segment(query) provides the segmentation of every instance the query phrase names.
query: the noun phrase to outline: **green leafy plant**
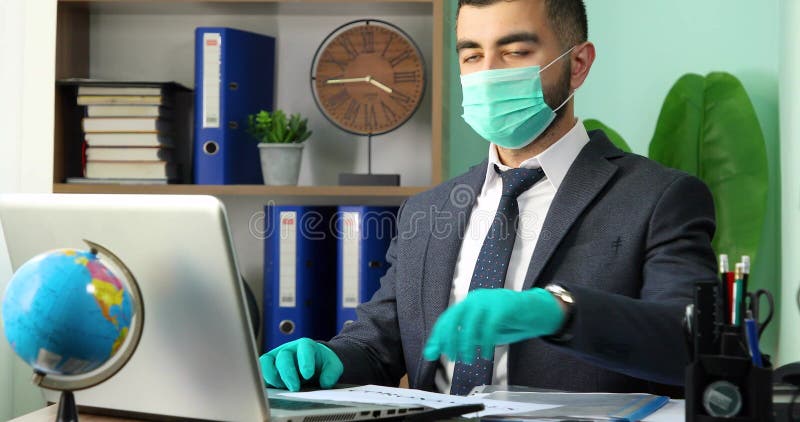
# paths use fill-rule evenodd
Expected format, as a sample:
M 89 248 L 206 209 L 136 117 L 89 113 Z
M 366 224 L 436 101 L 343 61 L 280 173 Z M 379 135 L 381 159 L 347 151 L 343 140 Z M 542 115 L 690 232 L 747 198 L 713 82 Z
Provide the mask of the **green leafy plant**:
M 629 146 L 620 134 L 601 122 L 595 119 L 588 119 L 583 121 L 585 127 L 587 131 L 597 130 L 601 130 L 605 133 L 615 146 L 626 152 L 633 152 Z
M 717 230 L 713 242 L 714 251 L 736 257 L 749 254 L 754 259 L 760 243 L 767 203 L 768 173 L 765 140 L 752 103 L 741 82 L 730 73 L 716 72 L 705 76 L 688 74 L 680 78 L 667 95 L 649 149 L 650 158 L 667 166 L 682 170 L 703 180 L 712 192 L 716 209 Z M 586 128 L 602 128 L 616 145 L 625 144 L 621 137 L 602 123 L 595 121 Z
M 249 115 L 247 131 L 252 137 L 260 143 L 300 143 L 305 141 L 314 133 L 308 129 L 307 122 L 308 118 L 302 118 L 300 114 L 292 114 L 288 119 L 285 112 L 281 110 L 276 110 L 271 113 L 265 110 L 261 110 L 256 114 Z
M 649 152 L 650 158 L 670 167 L 677 168 L 698 177 L 706 183 L 712 192 L 717 210 L 718 229 L 713 242 L 714 250 L 736 257 L 743 255 L 755 256 L 760 242 L 766 210 L 768 182 L 768 166 L 764 136 L 751 101 L 741 82 L 731 74 L 716 72 L 705 76 L 690 73 L 679 79 L 667 96 L 659 118 Z

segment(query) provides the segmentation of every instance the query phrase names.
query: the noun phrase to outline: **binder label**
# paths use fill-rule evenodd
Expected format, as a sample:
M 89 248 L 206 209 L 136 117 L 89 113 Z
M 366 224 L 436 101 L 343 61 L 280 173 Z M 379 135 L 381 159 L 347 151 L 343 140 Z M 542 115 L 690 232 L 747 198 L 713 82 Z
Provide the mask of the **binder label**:
M 296 254 L 297 236 L 296 232 L 297 226 L 297 212 L 280 212 L 279 255 L 279 307 L 296 307 Z
M 356 308 L 360 303 L 359 291 L 360 247 L 361 234 L 360 225 L 360 212 L 342 212 L 343 225 L 342 242 L 343 247 L 342 266 L 342 308 Z
M 203 95 L 202 101 L 203 107 L 203 128 L 220 128 L 220 106 L 221 84 L 221 51 L 222 37 L 220 33 L 205 33 L 203 36 L 203 73 L 202 77 Z

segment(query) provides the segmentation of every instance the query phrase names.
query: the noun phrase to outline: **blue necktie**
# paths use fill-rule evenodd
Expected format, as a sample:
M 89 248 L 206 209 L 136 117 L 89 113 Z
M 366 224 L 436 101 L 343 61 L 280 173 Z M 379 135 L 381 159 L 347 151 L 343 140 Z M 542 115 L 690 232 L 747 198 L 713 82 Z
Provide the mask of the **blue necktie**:
M 496 288 L 503 288 L 515 240 L 519 215 L 518 196 L 536 184 L 545 175 L 541 169 L 531 169 L 519 168 L 501 172 L 495 165 L 495 171 L 500 174 L 503 184 L 503 191 L 494 220 L 481 249 L 472 277 L 469 290 Z M 491 384 L 494 364 L 493 360 L 481 359 L 479 350 L 477 359 L 471 364 L 457 362 L 455 366 L 450 394 L 463 396 L 469 393 L 475 386 Z

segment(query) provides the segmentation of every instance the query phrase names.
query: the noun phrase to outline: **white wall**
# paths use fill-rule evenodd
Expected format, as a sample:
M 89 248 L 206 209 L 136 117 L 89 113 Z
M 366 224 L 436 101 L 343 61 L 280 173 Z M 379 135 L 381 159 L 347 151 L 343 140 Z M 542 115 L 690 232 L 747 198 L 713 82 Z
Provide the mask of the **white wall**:
M 417 43 L 427 62 L 427 74 L 430 81 L 432 61 L 432 30 L 431 5 L 418 3 L 354 5 L 350 4 L 236 4 L 232 6 L 203 4 L 155 5 L 151 4 L 137 5 L 96 4 L 92 6 L 90 50 L 90 74 L 92 78 L 119 80 L 173 80 L 194 88 L 194 29 L 199 26 L 225 26 L 275 36 L 277 40 L 276 69 L 276 106 L 291 112 L 298 112 L 309 118 L 309 126 L 315 132 L 304 151 L 299 185 L 334 185 L 339 173 L 367 172 L 367 148 L 365 138 L 346 133 L 336 128 L 323 117 L 313 100 L 309 81 L 311 64 L 315 51 L 328 34 L 343 23 L 366 17 L 392 22 L 410 34 Z M 430 140 L 431 136 L 431 88 L 429 83 L 422 104 L 412 119 L 396 131 L 373 138 L 373 168 L 382 172 L 400 174 L 403 186 L 428 186 L 431 182 Z
M 752 288 L 764 288 L 781 295 L 781 148 L 787 144 L 780 140 L 778 99 L 785 91 L 779 83 L 779 60 L 783 53 L 797 48 L 797 37 L 787 43 L 785 50 L 781 50 L 781 0 L 662 0 L 652 1 L 630 0 L 587 0 L 590 38 L 597 47 L 598 57 L 584 86 L 576 96 L 577 114 L 583 118 L 597 118 L 619 132 L 635 152 L 646 155 L 665 98 L 672 85 L 685 73 L 706 74 L 713 71 L 728 71 L 741 81 L 751 100 L 764 134 L 769 168 L 768 200 L 761 242 L 754 261 L 750 284 Z M 778 326 L 784 322 L 775 320 L 766 330 L 761 340 L 761 347 L 774 357 L 780 343 L 797 341 L 797 337 L 779 337 Z M 783 356 L 776 356 L 780 362 L 785 361 Z M 783 0 L 795 4 L 798 0 Z
M 0 98 L 0 127 L 2 131 L 0 138 L 0 193 L 19 192 L 50 192 L 52 188 L 53 95 L 56 6 L 56 0 L 0 0 L 0 50 L 2 54 L 0 64 L 0 79 L 3 83 Z M 40 393 L 30 382 L 31 370 L 11 352 L 0 324 L 0 419 L 5 420 L 41 407 L 43 403 Z M 11 273 L 11 269 L 4 239 L 0 232 L 0 292 L 4 292 Z
M 158 4 L 124 5 L 99 3 L 92 5 L 90 51 L 90 78 L 117 80 L 174 80 L 189 87 L 194 87 L 194 29 L 198 26 L 224 26 L 277 36 L 277 67 L 276 106 L 308 116 L 314 134 L 304 152 L 299 185 L 335 185 L 339 172 L 367 172 L 365 139 L 339 131 L 323 117 L 312 99 L 309 81 L 311 62 L 318 46 L 328 34 L 343 23 L 366 17 L 386 20 L 399 26 L 414 38 L 426 59 L 429 81 L 432 64 L 432 40 L 431 5 L 406 3 L 390 4 L 234 4 Z M 375 138 L 373 146 L 373 168 L 382 172 L 400 174 L 404 186 L 425 186 L 431 183 L 430 139 L 431 135 L 430 83 L 422 104 L 410 121 L 395 132 Z M 263 284 L 263 240 L 249 231 L 249 222 L 269 202 L 280 204 L 296 204 L 297 198 L 227 196 L 222 198 L 227 208 L 240 269 L 262 306 Z M 302 198 L 303 204 L 324 204 L 324 200 Z M 353 198 L 353 204 L 371 204 L 364 198 Z
M 800 215 L 800 152 L 800 50 L 797 45 L 797 41 L 800 37 L 800 2 L 793 0 L 784 0 L 782 5 L 783 25 L 783 33 L 781 61 L 781 76 L 780 83 L 782 88 L 780 101 L 782 178 L 782 274 L 781 325 L 779 356 L 782 364 L 800 360 L 800 305 L 797 301 L 800 287 Z
M 621 134 L 636 153 L 646 155 L 663 102 L 670 88 L 685 73 L 705 74 L 714 71 L 728 71 L 740 79 L 750 95 L 767 138 L 776 138 L 775 116 L 778 66 L 780 21 L 779 0 L 664 0 L 650 1 L 628 0 L 585 0 L 589 18 L 589 37 L 597 46 L 597 59 L 586 82 L 576 95 L 577 113 L 583 118 L 598 118 Z
M 0 192 L 14 191 L 18 185 L 18 169 L 16 163 L 18 155 L 19 143 L 10 141 L 19 138 L 19 109 L 18 104 L 21 96 L 14 85 L 6 84 L 7 95 L 0 95 L 0 127 L 4 128 L 7 135 L 0 137 L 0 151 L 3 151 L 3 158 L 0 164 Z M 14 358 L 6 341 L 2 324 L 0 324 L 0 419 L 6 420 L 13 416 L 13 368 Z M 12 2 L 8 0 L 1 0 L 0 5 L 0 51 L 10 52 L 9 57 L 18 57 L 19 49 L 11 49 L 9 44 L 12 44 L 10 36 L 17 34 L 18 25 L 13 18 L 19 15 L 21 2 Z M 11 274 L 11 270 L 4 238 L 0 235 L 0 292 L 4 292 L 7 281 Z M 18 80 L 21 69 L 13 60 L 0 64 L 0 81 Z

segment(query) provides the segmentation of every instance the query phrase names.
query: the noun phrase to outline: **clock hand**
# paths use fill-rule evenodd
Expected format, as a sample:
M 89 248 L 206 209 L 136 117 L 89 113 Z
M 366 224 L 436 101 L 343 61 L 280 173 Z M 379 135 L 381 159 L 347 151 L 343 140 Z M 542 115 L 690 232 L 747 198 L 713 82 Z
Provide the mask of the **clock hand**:
M 358 78 L 330 79 L 325 82 L 327 84 L 345 84 L 352 83 L 367 82 L 377 87 L 386 92 L 392 94 L 393 90 L 384 84 L 374 79 L 368 75 L 369 76 Z
M 335 79 L 330 79 L 325 82 L 327 84 L 344 84 L 351 83 L 364 82 L 368 82 L 370 78 L 369 76 L 365 77 L 357 78 Z
M 377 87 L 390 94 L 394 91 L 389 87 L 382 83 L 368 76 L 368 78 L 367 82 Z

